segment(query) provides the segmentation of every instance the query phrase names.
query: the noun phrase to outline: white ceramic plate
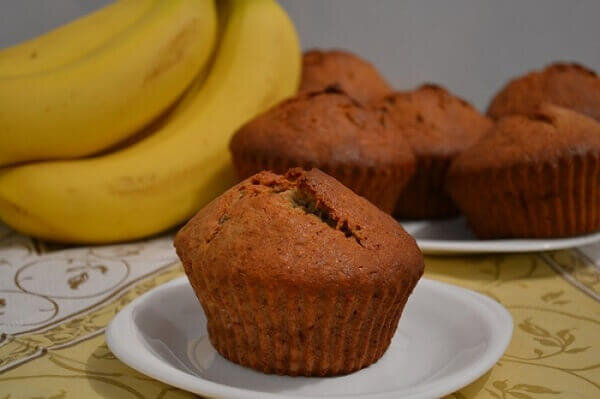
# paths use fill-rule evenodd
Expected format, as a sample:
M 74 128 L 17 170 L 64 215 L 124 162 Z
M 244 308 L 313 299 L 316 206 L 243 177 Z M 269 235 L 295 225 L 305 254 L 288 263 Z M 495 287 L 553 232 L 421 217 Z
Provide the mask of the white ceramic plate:
M 423 253 L 428 254 L 490 253 L 511 252 L 531 252 L 555 250 L 581 246 L 600 241 L 600 232 L 587 235 L 555 239 L 511 239 L 481 240 L 477 239 L 469 228 L 464 218 L 460 218 L 441 220 L 408 221 L 399 221 L 402 225 L 416 240 Z
M 114 318 L 106 332 L 107 343 L 114 354 L 125 363 L 143 373 L 171 385 L 199 394 L 217 398 L 313 398 L 320 397 L 379 398 L 427 398 L 438 397 L 451 393 L 472 382 L 491 368 L 504 352 L 510 341 L 513 327 L 511 316 L 500 304 L 482 295 L 457 287 L 425 279 L 421 280 L 410 298 L 390 347 L 378 362 L 365 369 L 346 376 L 322 378 L 289 377 L 263 374 L 237 365 L 223 358 L 214 351 L 207 337 L 205 316 L 186 278 L 182 277 L 159 287 L 133 301 Z

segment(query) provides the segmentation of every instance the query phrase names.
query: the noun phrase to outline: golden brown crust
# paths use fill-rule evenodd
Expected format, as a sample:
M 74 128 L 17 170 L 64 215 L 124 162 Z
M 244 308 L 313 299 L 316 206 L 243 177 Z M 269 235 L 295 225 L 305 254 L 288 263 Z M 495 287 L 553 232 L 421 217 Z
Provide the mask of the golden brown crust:
M 241 179 L 263 170 L 270 170 L 276 173 L 283 173 L 291 167 L 318 168 L 333 176 L 359 194 L 364 196 L 385 211 L 390 212 L 404 186 L 414 171 L 415 161 L 409 145 L 397 131 L 396 127 L 385 114 L 363 106 L 336 88 L 327 88 L 326 90 L 301 94 L 280 104 L 242 127 L 233 137 L 230 146 L 235 167 Z
M 300 86 L 300 91 L 315 91 L 322 90 L 329 86 L 336 85 L 341 89 L 360 102 L 365 103 L 383 96 L 393 90 L 372 64 L 361 58 L 349 52 L 338 50 L 323 51 L 319 50 L 306 51 L 303 58 L 302 76 Z
M 549 104 L 542 104 L 538 110 L 528 116 L 514 115 L 500 119 L 491 131 L 477 143 L 454 160 L 447 177 L 447 189 L 468 219 L 476 234 L 482 238 L 523 237 L 556 237 L 583 234 L 600 229 L 600 124 L 594 120 L 576 112 Z
M 451 160 L 478 140 L 491 127 L 491 121 L 481 114 L 468 103 L 439 86 L 431 84 L 426 84 L 413 91 L 393 93 L 373 104 L 375 108 L 388 112 L 403 136 L 407 139 L 417 158 L 417 170 L 400 197 L 393 214 L 401 218 L 436 218 L 453 216 L 459 213 L 443 188 L 446 170 Z
M 523 76 L 513 79 L 493 98 L 487 112 L 489 116 L 495 119 L 512 114 L 528 114 L 534 112 L 538 106 L 544 102 L 550 103 L 574 110 L 600 121 L 600 78 L 591 70 L 583 66 L 576 64 L 555 63 L 540 71 L 533 71 Z
M 191 283 L 206 313 L 211 340 L 218 351 L 231 360 L 267 373 L 299 375 L 326 375 L 345 374 L 369 365 L 380 357 L 388 346 L 407 298 L 423 272 L 423 258 L 413 239 L 391 218 L 329 176 L 315 169 L 307 172 L 296 168 L 283 176 L 262 172 L 235 186 L 198 213 L 176 236 L 175 245 Z

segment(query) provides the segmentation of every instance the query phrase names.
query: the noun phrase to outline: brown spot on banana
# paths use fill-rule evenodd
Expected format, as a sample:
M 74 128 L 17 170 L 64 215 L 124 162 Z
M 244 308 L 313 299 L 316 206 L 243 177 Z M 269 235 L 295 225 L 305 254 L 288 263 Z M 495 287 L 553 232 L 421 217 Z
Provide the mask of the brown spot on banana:
M 157 55 L 157 62 L 156 64 L 145 77 L 143 83 L 145 84 L 159 76 L 173 66 L 177 64 L 184 55 L 188 47 L 188 43 L 194 35 L 194 32 L 197 30 L 199 22 L 197 18 L 194 18 L 185 25 Z
M 17 204 L 16 203 L 5 198 L 0 197 L 0 207 L 4 207 L 8 212 L 21 218 L 26 219 L 44 227 L 48 232 L 57 231 L 53 226 L 45 221 Z M 6 220 L 6 224 L 10 225 L 10 221 Z

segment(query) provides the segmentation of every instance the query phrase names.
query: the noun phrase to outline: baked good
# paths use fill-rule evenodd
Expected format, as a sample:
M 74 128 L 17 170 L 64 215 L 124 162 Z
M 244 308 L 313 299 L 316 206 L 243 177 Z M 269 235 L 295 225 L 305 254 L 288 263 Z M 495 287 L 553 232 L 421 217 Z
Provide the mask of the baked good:
M 492 100 L 487 112 L 489 116 L 496 119 L 511 114 L 527 114 L 533 112 L 543 102 L 547 102 L 577 111 L 600 121 L 600 78 L 591 70 L 583 66 L 576 64 L 555 63 L 540 71 L 534 71 L 510 81 Z
M 579 113 L 553 105 L 544 104 L 535 112 L 528 116 L 514 115 L 501 118 L 486 136 L 455 159 L 448 173 L 447 189 L 467 218 L 476 235 L 481 238 L 534 237 L 538 238 L 570 236 L 587 233 L 600 229 L 600 123 Z
M 413 91 L 392 93 L 375 103 L 375 108 L 386 111 L 398 127 L 401 133 L 408 141 L 416 157 L 417 164 L 416 171 L 399 198 L 392 215 L 404 219 L 442 218 L 457 215 L 458 211 L 444 189 L 445 173 L 452 159 L 477 141 L 491 127 L 491 121 L 480 113 L 465 101 L 453 95 L 443 88 L 432 84 L 426 84 Z
M 305 53 L 303 57 L 300 91 L 315 91 L 322 90 L 329 86 L 336 85 L 341 89 L 360 102 L 365 103 L 380 97 L 392 91 L 392 89 L 372 64 L 352 53 L 339 50 L 324 51 L 318 50 L 312 50 Z
M 280 104 L 242 127 L 233 137 L 230 145 L 234 164 L 240 178 L 245 178 L 263 170 L 270 170 L 277 173 L 283 173 L 291 167 L 318 168 L 334 177 L 360 195 L 364 196 L 386 212 L 391 211 L 402 189 L 414 171 L 415 163 L 411 149 L 387 115 L 362 105 L 336 88 L 331 87 L 321 91 L 301 94 Z
M 329 176 L 315 169 L 308 171 L 293 169 L 284 176 L 263 171 L 233 187 L 200 211 L 176 234 L 175 247 L 206 315 L 208 332 L 212 345 L 224 357 L 236 363 L 267 373 L 313 376 L 346 374 L 368 366 L 379 359 L 388 347 L 407 299 L 423 272 L 423 257 L 415 242 L 395 220 Z

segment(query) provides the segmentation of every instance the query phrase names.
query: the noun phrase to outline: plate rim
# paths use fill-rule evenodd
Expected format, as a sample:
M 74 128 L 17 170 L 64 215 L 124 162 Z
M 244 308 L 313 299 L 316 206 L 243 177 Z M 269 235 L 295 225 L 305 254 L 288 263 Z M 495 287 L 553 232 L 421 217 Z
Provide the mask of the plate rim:
M 185 275 L 158 286 L 145 293 L 128 304 L 112 319 L 105 331 L 106 343 L 113 354 L 129 367 L 169 385 L 191 392 L 216 398 L 236 397 L 242 399 L 270 398 L 275 399 L 298 399 L 317 398 L 320 396 L 299 396 L 258 391 L 244 389 L 207 380 L 200 377 L 191 375 L 164 362 L 154 354 L 143 342 L 133 320 L 133 315 L 137 307 L 151 296 L 161 291 L 189 284 Z M 471 367 L 466 374 L 451 374 L 440 379 L 417 386 L 419 390 L 406 390 L 344 396 L 334 396 L 339 398 L 366 399 L 379 399 L 397 397 L 398 393 L 402 393 L 404 398 L 412 399 L 444 396 L 466 386 L 489 371 L 505 352 L 512 339 L 514 323 L 510 312 L 498 302 L 480 293 L 458 286 L 422 277 L 418 284 L 424 284 L 434 289 L 441 290 L 454 297 L 470 303 L 474 306 L 487 309 L 479 313 L 488 326 L 496 327 L 491 329 L 491 343 L 482 356 Z M 136 351 L 128 351 L 127 346 L 118 341 L 129 341 L 134 340 L 141 345 L 142 351 L 136 346 Z M 444 387 L 431 390 L 431 385 Z
M 598 242 L 600 242 L 600 231 L 590 233 L 581 235 L 558 238 L 525 238 L 491 239 L 486 240 L 480 239 L 465 240 L 414 238 L 417 244 L 424 254 L 438 255 L 451 254 L 504 253 L 523 253 L 547 251 L 560 250 L 583 246 Z M 403 224 L 412 223 L 428 223 L 445 222 L 452 220 L 464 219 L 463 215 L 456 218 L 436 220 L 434 219 L 412 220 L 396 220 L 406 229 Z

